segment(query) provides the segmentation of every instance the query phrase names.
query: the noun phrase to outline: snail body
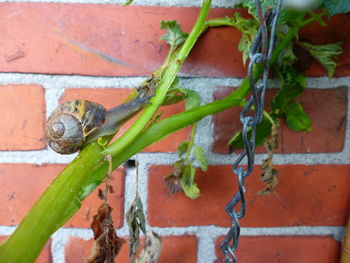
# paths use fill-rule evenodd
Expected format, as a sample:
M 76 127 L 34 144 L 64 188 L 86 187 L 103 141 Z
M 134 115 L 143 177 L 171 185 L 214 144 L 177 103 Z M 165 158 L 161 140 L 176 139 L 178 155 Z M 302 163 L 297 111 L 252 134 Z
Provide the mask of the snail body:
M 117 107 L 107 110 L 102 105 L 86 100 L 74 100 L 68 101 L 58 106 L 52 113 L 48 119 L 46 125 L 46 132 L 48 144 L 53 150 L 61 154 L 70 154 L 78 151 L 86 144 L 98 139 L 99 137 L 112 134 L 118 130 L 122 124 L 123 124 L 137 113 L 148 101 L 149 97 L 142 98 L 139 96 L 134 99 Z

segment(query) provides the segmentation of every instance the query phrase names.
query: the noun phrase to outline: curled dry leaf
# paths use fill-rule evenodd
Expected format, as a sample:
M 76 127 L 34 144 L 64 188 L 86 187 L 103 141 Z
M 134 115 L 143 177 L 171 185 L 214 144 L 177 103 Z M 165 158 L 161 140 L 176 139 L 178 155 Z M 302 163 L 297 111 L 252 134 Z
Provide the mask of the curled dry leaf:
M 268 158 L 264 160 L 262 165 L 261 168 L 264 172 L 260 175 L 261 180 L 267 185 L 263 189 L 258 192 L 259 195 L 267 195 L 274 191 L 274 189 L 277 185 L 278 183 L 278 179 L 277 177 L 279 174 L 278 170 L 274 169 L 272 160 L 272 156 L 269 156 Z
M 183 190 L 180 181 L 183 171 L 185 167 L 184 160 L 182 159 L 177 161 L 172 165 L 173 170 L 172 173 L 164 177 L 164 181 L 165 185 L 169 191 L 169 192 L 173 194 L 179 192 L 183 192 Z
M 121 248 L 125 241 L 117 236 L 113 223 L 112 216 L 111 217 L 112 208 L 108 204 L 104 202 L 98 209 L 97 214 L 93 216 L 93 221 L 91 224 L 91 228 L 94 234 L 94 238 L 95 240 L 92 248 L 91 249 L 91 256 L 87 259 L 86 263 L 114 263 L 114 260 Z
M 140 256 L 136 261 L 136 263 L 155 263 L 157 262 L 161 252 L 162 246 L 161 240 L 158 234 L 152 231 L 149 231 L 146 235 L 146 240 L 145 245 L 142 251 Z
M 128 224 L 129 228 L 129 257 L 131 262 L 135 262 L 136 258 L 136 254 L 138 253 L 140 246 L 140 231 L 142 231 L 145 235 L 146 233 L 145 219 L 142 202 L 138 193 L 136 193 L 135 199 L 129 209 L 126 215 L 126 220 Z
M 278 177 L 279 173 L 277 169 L 274 168 L 273 161 L 273 153 L 274 149 L 278 147 L 278 135 L 277 126 L 278 125 L 274 124 L 271 129 L 271 137 L 265 141 L 264 145 L 266 150 L 268 154 L 268 158 L 264 159 L 263 164 L 262 162 L 261 168 L 263 172 L 260 176 L 261 180 L 267 185 L 263 189 L 258 192 L 259 195 L 268 195 L 272 192 L 274 192 L 274 188 L 277 186 L 278 182 Z

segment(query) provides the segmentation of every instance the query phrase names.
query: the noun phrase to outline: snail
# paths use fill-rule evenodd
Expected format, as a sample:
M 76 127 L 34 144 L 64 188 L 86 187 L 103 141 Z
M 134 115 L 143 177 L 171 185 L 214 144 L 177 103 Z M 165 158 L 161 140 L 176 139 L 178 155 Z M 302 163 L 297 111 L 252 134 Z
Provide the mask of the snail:
M 138 96 L 134 99 L 130 101 L 109 110 L 106 110 L 102 105 L 86 100 L 74 100 L 68 101 L 58 106 L 49 117 L 46 124 L 46 132 L 48 144 L 53 150 L 61 154 L 70 154 L 78 151 L 85 145 L 98 139 L 99 137 L 115 133 L 121 126 L 123 124 L 132 117 L 147 104 L 150 97 L 153 96 L 143 97 L 145 96 L 144 92 L 139 91 Z

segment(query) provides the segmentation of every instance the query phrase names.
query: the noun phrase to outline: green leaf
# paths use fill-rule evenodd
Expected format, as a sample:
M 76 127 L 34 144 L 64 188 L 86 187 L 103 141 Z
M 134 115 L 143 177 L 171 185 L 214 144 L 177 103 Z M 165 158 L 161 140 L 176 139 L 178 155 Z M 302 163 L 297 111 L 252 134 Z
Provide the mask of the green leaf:
M 186 89 L 185 92 L 185 109 L 188 110 L 195 108 L 200 106 L 201 101 L 201 97 L 200 96 L 197 92 L 192 90 Z
M 257 8 L 256 10 L 255 0 L 243 0 L 242 3 L 243 7 L 247 8 L 249 13 L 255 17 L 255 19 L 259 21 L 257 14 Z M 280 16 L 279 23 L 286 23 L 288 20 L 292 19 L 296 11 L 288 9 L 283 6 L 281 12 Z M 261 1 L 262 12 L 264 15 L 267 9 L 272 7 L 273 9 L 275 8 L 277 4 L 277 0 L 265 0 Z
M 201 147 L 197 146 L 195 146 L 194 151 L 194 153 L 195 157 L 199 164 L 201 169 L 203 170 L 201 171 L 206 171 L 208 167 L 208 163 L 207 159 L 203 153 L 203 149 Z
M 312 122 L 308 115 L 305 112 L 300 102 L 296 102 L 287 106 L 285 113 L 286 117 L 286 122 L 289 128 L 295 131 L 310 131 L 312 130 L 311 126 Z
M 164 29 L 169 31 L 160 38 L 161 40 L 165 40 L 174 50 L 183 43 L 186 39 L 188 35 L 188 34 L 182 31 L 180 26 L 175 19 L 171 21 L 161 21 L 161 29 Z
M 287 45 L 287 46 L 281 53 L 278 58 L 277 64 L 278 66 L 279 67 L 283 69 L 284 68 L 289 68 L 297 59 L 297 58 L 294 53 L 293 48 L 293 43 L 291 43 Z M 285 37 L 284 36 L 284 35 L 280 37 L 281 38 Z
M 271 102 L 271 107 L 273 115 L 280 117 L 282 116 L 284 112 L 287 105 L 294 99 L 301 94 L 306 86 L 306 79 L 304 75 L 295 71 L 291 66 L 287 68 L 278 70 L 279 75 L 282 85 L 279 91 L 276 95 Z
M 170 105 L 175 104 L 183 100 L 185 97 L 186 96 L 185 91 L 182 87 L 178 76 L 176 76 L 171 86 L 168 91 L 162 104 L 162 106 Z
M 325 0 L 324 3 L 324 5 L 328 12 L 330 16 L 332 16 L 336 14 L 338 14 L 350 12 L 350 4 L 349 0 Z
M 180 143 L 178 147 L 178 156 L 181 158 L 183 154 L 185 154 L 188 150 L 189 142 L 185 141 L 184 141 Z
M 336 66 L 336 62 L 335 62 L 338 58 L 338 57 L 342 52 L 343 51 L 341 46 L 343 42 L 338 42 L 329 44 L 321 45 L 315 45 L 305 42 L 300 42 L 300 43 L 304 48 L 308 50 L 312 57 L 317 60 L 320 64 L 324 66 L 327 72 L 327 76 L 330 78 L 332 77 L 335 71 Z
M 186 196 L 192 199 L 194 199 L 200 196 L 200 191 L 194 180 L 196 170 L 195 166 L 194 168 L 190 162 L 189 164 L 185 166 L 180 181 L 181 186 Z
M 256 137 L 255 146 L 257 146 L 261 145 L 264 141 L 271 133 L 272 124 L 270 120 L 264 116 L 261 122 L 256 128 Z M 242 131 L 239 131 L 232 137 L 228 143 L 232 148 L 239 149 L 243 149 L 244 147 L 242 135 Z M 248 138 L 252 137 L 251 136 L 251 129 L 249 129 L 248 132 Z
M 134 0 L 128 0 L 122 5 L 126 6 L 130 5 Z
M 246 19 L 241 17 L 239 13 L 236 12 L 233 17 L 231 22 L 233 23 L 232 25 L 238 29 L 242 34 L 238 47 L 239 51 L 241 51 L 242 52 L 243 64 L 245 64 L 247 59 L 248 59 L 249 55 L 250 48 L 255 37 L 258 29 L 258 24 L 256 20 L 252 19 Z

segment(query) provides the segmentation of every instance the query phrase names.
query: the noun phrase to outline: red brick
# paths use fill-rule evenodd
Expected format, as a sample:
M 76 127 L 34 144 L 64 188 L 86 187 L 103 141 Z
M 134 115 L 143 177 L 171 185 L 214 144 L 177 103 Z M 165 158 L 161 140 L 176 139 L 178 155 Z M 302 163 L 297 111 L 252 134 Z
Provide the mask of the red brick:
M 49 240 L 46 244 L 35 262 L 36 263 L 50 263 L 52 262 L 51 253 L 51 240 Z M 7 237 L 2 236 L 0 236 L 0 242 L 1 242 Z
M 306 112 L 312 120 L 312 132 L 298 132 L 290 130 L 283 121 L 279 130 L 279 148 L 274 152 L 279 153 L 308 153 L 331 152 L 338 152 L 342 151 L 344 145 L 347 108 L 347 87 L 339 87 L 335 89 L 306 89 L 303 94 L 298 98 L 301 102 Z M 243 108 L 235 107 L 213 116 L 214 128 L 214 141 L 212 151 L 219 153 L 228 153 L 228 148 L 227 143 L 235 133 L 241 129 L 242 124 L 239 120 L 239 114 Z M 215 90 L 214 96 L 215 100 L 225 97 L 233 91 L 233 88 L 220 87 Z M 270 109 L 269 105 L 272 98 L 276 91 L 268 90 L 266 98 L 266 110 Z M 264 147 L 262 146 L 257 149 L 257 152 L 265 152 Z
M 0 132 L 0 150 L 31 150 L 42 149 L 46 147 L 44 139 L 45 107 L 44 94 L 44 90 L 41 86 L 35 85 L 4 85 L 0 87 L 0 95 L 2 115 L 0 122 L 1 131 Z
M 124 102 L 124 101 L 132 91 L 131 89 L 123 89 L 103 88 L 95 89 L 79 88 L 74 89 L 67 89 L 62 97 L 61 96 L 60 102 L 64 102 L 68 100 L 75 99 L 85 99 L 93 101 L 101 104 L 108 109 L 116 106 Z M 173 134 L 161 141 L 151 145 L 144 150 L 146 152 L 172 152 L 177 151 L 177 148 L 181 141 L 187 140 L 190 136 L 191 131 L 191 127 L 188 127 Z M 184 103 L 180 103 L 175 105 L 165 106 L 161 107 L 160 111 L 163 111 L 162 118 L 168 117 L 172 115 L 180 112 L 184 110 Z M 117 138 L 127 130 L 137 118 L 139 115 L 133 118 L 132 120 L 122 127 L 116 137 Z
M 337 42 L 342 42 L 343 53 L 339 56 L 339 60 L 337 62 L 337 69 L 334 75 L 336 77 L 347 76 L 350 72 L 350 35 L 347 30 L 338 30 L 341 28 L 350 28 L 350 13 L 341 15 L 337 15 L 328 20 L 329 19 L 325 19 L 328 26 L 326 27 L 321 26 L 319 23 L 313 23 L 302 29 L 300 33 L 300 39 L 314 44 L 327 44 Z M 325 68 L 318 63 L 314 61 L 309 69 L 304 73 L 310 76 L 317 77 L 326 75 Z
M 0 201 L 3 205 L 0 208 L 0 225 L 17 225 L 48 186 L 64 167 L 64 165 L 44 165 L 40 166 L 25 164 L 0 164 Z M 65 227 L 83 227 L 88 228 L 97 209 L 101 202 L 97 197 L 97 190 L 84 200 L 81 208 L 71 220 L 66 223 Z M 124 181 L 124 175 L 121 170 L 117 170 L 113 175 L 111 182 L 115 189 L 116 193 L 111 195 L 109 199 L 113 209 L 113 216 L 116 226 L 119 227 L 123 225 Z
M 240 238 L 239 245 L 236 255 L 239 262 L 242 263 L 250 263 L 254 262 L 265 263 L 316 263 L 322 263 L 339 262 L 341 247 L 339 242 L 335 241 L 332 237 L 326 236 L 270 236 L 250 237 L 244 236 Z M 216 241 L 216 251 L 217 259 L 215 263 L 223 262 L 224 257 L 220 249 L 220 245 L 224 238 L 222 237 Z
M 345 225 L 349 213 L 348 208 L 350 194 L 349 190 L 350 179 L 349 175 L 350 165 L 280 165 L 275 167 L 280 171 L 279 182 L 275 193 L 268 196 L 259 196 L 258 191 L 264 188 L 264 184 L 259 180 L 260 169 L 256 168 L 254 173 L 246 180 L 246 189 L 247 215 L 240 221 L 243 227 L 275 227 L 305 225 L 309 226 L 326 225 Z M 170 174 L 170 166 L 151 166 L 149 172 L 148 219 L 151 226 L 168 227 L 174 226 L 181 227 L 193 225 L 215 225 L 228 227 L 230 223 L 229 218 L 224 211 L 224 207 L 233 196 L 237 189 L 236 176 L 231 173 L 231 166 L 210 166 L 207 173 L 197 171 L 196 180 L 202 195 L 194 201 L 186 197 L 182 193 L 170 194 L 163 183 L 163 176 Z
M 173 236 L 164 236 L 166 237 L 161 237 L 162 241 L 162 249 L 160 257 L 157 263 L 176 263 L 180 262 L 187 263 L 193 263 L 197 262 L 197 239 L 193 236 L 181 236 L 177 237 Z M 75 237 L 70 237 L 65 249 L 65 263 L 82 263 L 86 261 L 90 254 L 90 250 L 93 243 L 93 239 L 87 240 Z M 119 254 L 116 258 L 115 262 L 130 262 L 128 258 L 129 249 L 128 246 L 128 242 L 126 239 L 126 243 L 123 246 Z
M 133 6 L 127 7 L 116 5 L 32 3 L 1 3 L 2 14 L 0 21 L 2 32 L 0 57 L 4 58 L 0 63 L 0 71 L 7 72 L 30 72 L 37 73 L 126 76 L 150 74 L 162 64 L 166 56 L 168 48 L 164 41 L 158 39 L 165 33 L 159 26 L 161 20 L 178 20 L 185 31 L 190 31 L 198 14 L 198 8 L 163 7 L 151 6 Z M 238 30 L 231 28 L 216 28 L 209 31 L 200 39 L 183 68 L 183 74 L 193 76 L 242 77 L 246 75 L 246 70 L 242 64 L 242 56 L 238 49 L 238 45 L 241 35 Z M 344 41 L 345 54 L 349 54 L 349 35 L 344 32 L 335 34 L 340 23 L 343 27 L 347 24 L 348 15 L 342 15 L 332 20 L 330 29 L 315 30 L 311 27 L 305 31 L 310 39 L 316 38 L 326 42 L 339 41 Z M 349 75 L 349 65 L 350 56 L 342 55 L 340 60 L 341 69 L 335 76 Z M 223 17 L 232 15 L 232 9 L 218 9 L 212 8 L 209 17 Z M 313 73 L 314 68 L 323 74 L 316 65 L 309 70 Z

